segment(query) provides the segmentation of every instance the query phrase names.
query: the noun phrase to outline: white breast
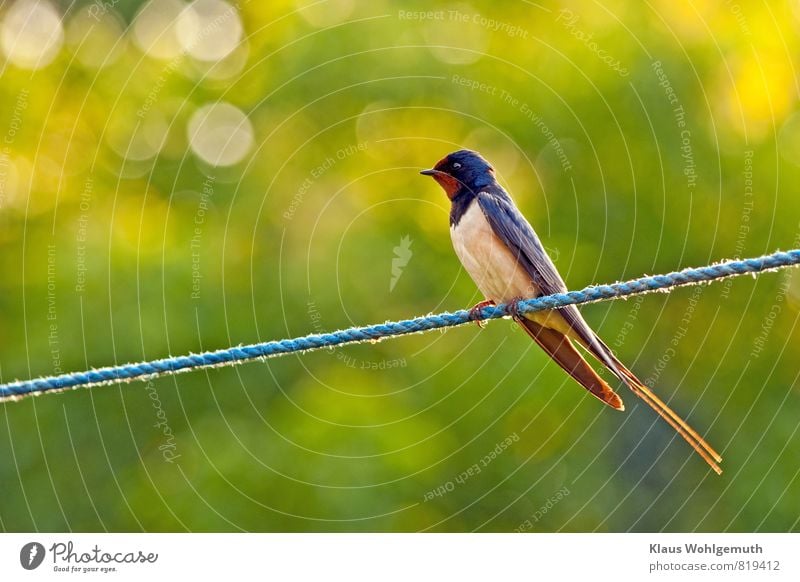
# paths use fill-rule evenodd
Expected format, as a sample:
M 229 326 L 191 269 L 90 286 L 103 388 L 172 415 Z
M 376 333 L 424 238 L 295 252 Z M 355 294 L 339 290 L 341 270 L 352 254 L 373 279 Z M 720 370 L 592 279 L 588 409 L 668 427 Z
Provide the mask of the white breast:
M 508 248 L 494 233 L 477 201 L 473 200 L 457 225 L 451 228 L 451 237 L 456 253 L 467 271 L 485 297 L 499 303 L 503 303 L 519 297 L 527 298 L 537 295 L 536 286 Z

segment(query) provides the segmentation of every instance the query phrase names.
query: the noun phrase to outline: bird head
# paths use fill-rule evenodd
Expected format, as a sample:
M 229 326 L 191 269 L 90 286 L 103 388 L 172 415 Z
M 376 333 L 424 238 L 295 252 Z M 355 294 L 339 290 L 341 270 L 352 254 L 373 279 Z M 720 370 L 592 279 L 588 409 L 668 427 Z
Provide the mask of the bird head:
M 437 163 L 434 168 L 421 171 L 420 174 L 432 176 L 442 187 L 451 200 L 463 190 L 476 192 L 481 188 L 490 184 L 494 181 L 494 169 L 480 154 L 474 151 L 465 149 L 451 153 Z

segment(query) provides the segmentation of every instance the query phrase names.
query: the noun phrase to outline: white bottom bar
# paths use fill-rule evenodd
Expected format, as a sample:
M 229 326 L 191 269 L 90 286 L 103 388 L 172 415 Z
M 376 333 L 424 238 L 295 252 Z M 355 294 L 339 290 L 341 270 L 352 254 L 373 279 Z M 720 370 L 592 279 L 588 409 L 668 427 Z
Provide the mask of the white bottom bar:
M 86 579 L 123 580 L 162 579 L 201 575 L 204 580 L 221 577 L 235 579 L 367 581 L 452 580 L 556 580 L 573 579 L 629 581 L 716 580 L 724 577 L 740 581 L 800 580 L 799 534 L 315 534 L 3 534 L 0 538 L 0 580 L 41 579 Z

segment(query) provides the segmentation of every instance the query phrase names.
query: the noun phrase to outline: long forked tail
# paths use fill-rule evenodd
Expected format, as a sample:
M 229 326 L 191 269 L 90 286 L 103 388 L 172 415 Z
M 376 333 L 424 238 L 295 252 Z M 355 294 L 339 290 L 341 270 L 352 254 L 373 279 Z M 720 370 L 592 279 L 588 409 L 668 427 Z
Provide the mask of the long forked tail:
M 670 425 L 706 462 L 718 474 L 722 474 L 719 464 L 723 459 L 702 437 L 616 358 L 610 348 L 597 337 L 582 319 L 576 309 L 573 315 L 573 324 L 566 324 L 569 335 L 590 353 Z M 559 331 L 541 325 L 527 318 L 514 318 L 542 348 L 565 370 L 579 383 L 595 396 L 614 408 L 624 410 L 621 399 L 594 371 L 573 347 L 569 339 Z
M 621 380 L 639 397 L 643 400 L 678 432 L 708 464 L 717 474 L 721 474 L 722 470 L 718 464 L 722 461 L 722 457 L 687 423 L 645 385 L 615 357 L 612 356 L 613 362 L 621 374 Z

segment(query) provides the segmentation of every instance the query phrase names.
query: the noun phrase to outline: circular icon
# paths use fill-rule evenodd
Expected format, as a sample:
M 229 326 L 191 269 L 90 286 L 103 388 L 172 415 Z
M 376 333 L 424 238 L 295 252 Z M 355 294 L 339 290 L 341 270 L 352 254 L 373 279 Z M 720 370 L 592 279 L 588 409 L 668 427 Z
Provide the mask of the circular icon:
M 43 545 L 37 542 L 29 542 L 23 546 L 20 552 L 20 562 L 23 568 L 27 570 L 32 570 L 41 565 L 45 557 L 45 549 Z

